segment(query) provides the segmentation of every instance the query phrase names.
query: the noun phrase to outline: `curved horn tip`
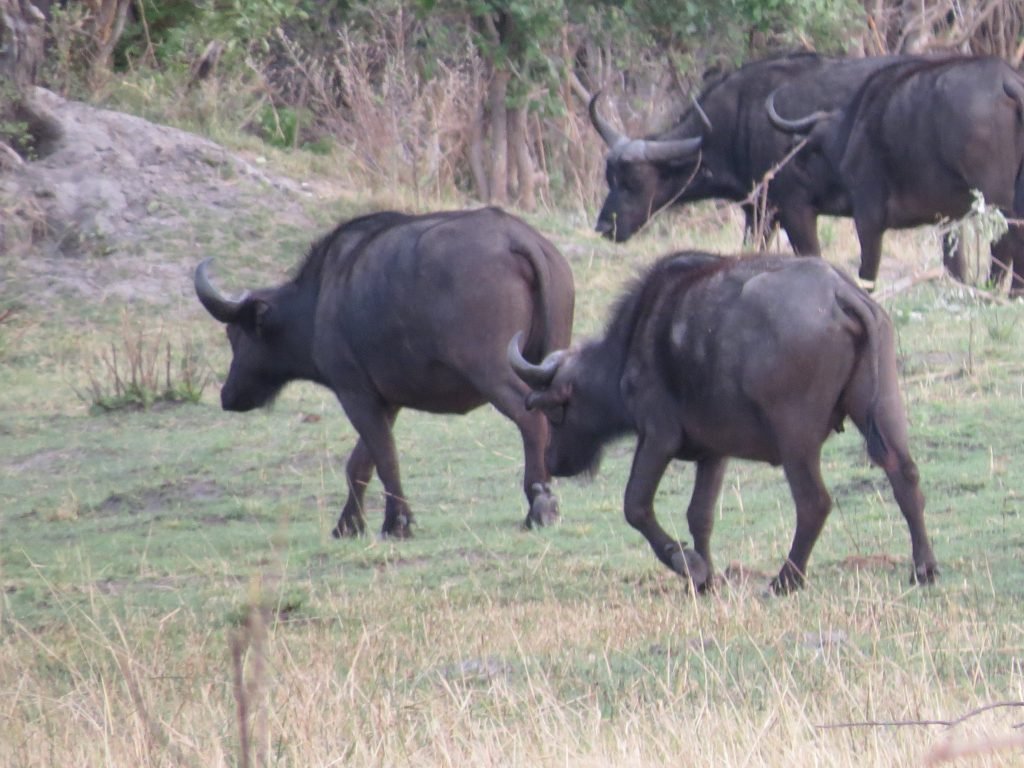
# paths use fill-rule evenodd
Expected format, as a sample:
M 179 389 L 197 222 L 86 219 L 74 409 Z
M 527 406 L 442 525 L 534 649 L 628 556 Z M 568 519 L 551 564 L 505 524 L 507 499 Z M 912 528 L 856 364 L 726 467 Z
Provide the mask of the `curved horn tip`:
M 706 112 L 705 112 L 696 96 L 691 96 L 692 103 L 697 113 L 699 118 L 709 133 L 713 131 L 713 126 Z
M 605 143 L 609 148 L 613 148 L 628 141 L 628 137 L 623 134 L 618 132 L 611 124 L 600 115 L 597 109 L 597 100 L 601 93 L 600 91 L 592 97 L 588 106 L 588 112 L 592 124 Z
M 809 133 L 819 123 L 835 116 L 838 110 L 818 110 L 802 117 L 793 119 L 783 118 L 778 112 L 775 106 L 776 89 L 770 93 L 765 102 L 765 106 L 769 119 L 773 126 L 782 131 L 790 133 Z
M 210 264 L 214 261 L 213 257 L 207 257 L 200 262 L 195 269 L 195 273 L 196 277 L 202 275 L 206 275 Z
M 535 364 L 526 360 L 519 346 L 524 334 L 519 330 L 509 343 L 507 350 L 507 356 L 508 362 L 513 371 L 521 380 L 532 388 L 542 388 L 548 386 L 553 379 L 561 363 L 564 352 L 560 351 L 550 353 L 541 364 Z
M 224 296 L 213 284 L 207 272 L 209 264 L 213 261 L 213 257 L 207 257 L 196 267 L 194 278 L 194 288 L 200 302 L 215 319 L 225 323 L 230 323 L 236 319 L 243 305 L 247 293 L 238 299 L 230 299 Z

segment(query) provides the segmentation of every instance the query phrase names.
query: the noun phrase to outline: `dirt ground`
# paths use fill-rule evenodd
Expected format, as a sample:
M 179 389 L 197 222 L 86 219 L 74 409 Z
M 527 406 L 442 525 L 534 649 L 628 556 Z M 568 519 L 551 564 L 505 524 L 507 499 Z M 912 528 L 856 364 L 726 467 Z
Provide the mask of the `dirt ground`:
M 306 206 L 315 193 L 308 184 L 272 174 L 260 167 L 259 158 L 247 159 L 197 135 L 132 116 L 64 99 L 44 89 L 36 89 L 35 96 L 60 122 L 64 135 L 46 155 L 24 163 L 8 156 L 0 167 L 0 253 L 3 257 L 0 292 L 5 301 L 29 305 L 49 299 L 55 294 L 81 293 L 96 301 L 108 298 L 164 302 L 170 295 L 189 290 L 197 255 L 216 245 L 217 235 L 241 214 L 266 209 L 280 222 L 310 223 Z

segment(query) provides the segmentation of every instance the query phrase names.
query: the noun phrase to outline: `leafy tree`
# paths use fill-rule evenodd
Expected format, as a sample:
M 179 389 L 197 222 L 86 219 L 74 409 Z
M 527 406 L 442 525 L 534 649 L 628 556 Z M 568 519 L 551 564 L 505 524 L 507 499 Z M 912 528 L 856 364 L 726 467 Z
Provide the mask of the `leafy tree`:
M 482 199 L 502 204 L 514 198 L 526 209 L 535 206 L 535 164 L 528 137 L 528 116 L 531 105 L 536 105 L 544 90 L 558 84 L 556 56 L 566 15 L 565 3 L 553 0 L 414 0 L 421 14 L 463 20 L 472 30 L 474 44 L 487 69 L 486 90 L 479 94 L 479 104 L 471 127 L 470 164 L 478 194 Z

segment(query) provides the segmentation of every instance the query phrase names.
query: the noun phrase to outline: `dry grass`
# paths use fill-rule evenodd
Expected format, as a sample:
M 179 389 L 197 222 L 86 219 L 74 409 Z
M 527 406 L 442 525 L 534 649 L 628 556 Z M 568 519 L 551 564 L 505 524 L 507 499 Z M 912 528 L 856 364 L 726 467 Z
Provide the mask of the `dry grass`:
M 152 413 L 121 417 L 121 428 L 90 421 L 77 439 L 49 445 L 16 412 L 27 404 L 53 420 L 66 405 L 55 390 L 32 391 L 41 377 L 33 370 L 7 396 L 2 412 L 17 470 L 4 461 L 3 472 L 39 484 L 24 467 L 37 466 L 63 489 L 52 502 L 43 492 L 22 518 L 2 517 L 5 526 L 41 525 L 53 555 L 24 578 L 13 579 L 13 559 L 0 562 L 5 592 L 0 597 L 0 765 L 595 766 L 848 766 L 939 765 L 967 754 L 980 766 L 1019 766 L 1024 676 L 1024 625 L 985 555 L 959 561 L 936 589 L 907 589 L 902 562 L 870 557 L 877 540 L 861 541 L 840 509 L 828 529 L 858 565 L 828 557 L 824 541 L 813 564 L 822 579 L 791 599 L 765 599 L 759 576 L 696 600 L 632 538 L 629 558 L 607 541 L 606 527 L 629 537 L 620 509 L 621 486 L 598 478 L 572 522 L 495 555 L 488 546 L 501 528 L 475 508 L 518 483 L 518 449 L 502 450 L 500 474 L 483 465 L 490 443 L 480 436 L 471 459 L 446 452 L 469 440 L 450 421 L 438 428 L 403 415 L 402 438 L 417 441 L 402 469 L 433 493 L 424 521 L 456 520 L 442 537 L 394 545 L 378 541 L 316 542 L 331 526 L 341 475 L 338 415 L 302 432 L 289 429 L 288 397 L 250 432 L 212 407 L 190 421 L 161 423 Z M 734 208 L 710 205 L 661 215 L 640 238 L 614 248 L 587 232 L 590 216 L 560 213 L 546 227 L 572 261 L 580 298 L 576 335 L 597 333 L 620 286 L 641 265 L 676 247 L 738 251 L 742 220 Z M 950 338 L 924 340 L 944 353 L 939 361 L 913 369 L 903 383 L 910 402 L 948 406 L 996 397 L 1010 361 L 985 361 L 981 324 L 971 327 L 971 357 Z M 886 235 L 882 286 L 938 265 L 938 240 L 922 231 Z M 731 475 L 723 504 L 738 507 L 729 525 L 740 529 L 750 507 L 791 531 L 789 503 L 754 501 L 761 478 L 746 467 Z M 90 352 L 108 349 L 34 327 L 32 356 L 44 367 L 80 366 Z M 1014 536 L 1018 506 L 972 509 L 968 494 L 956 498 L 960 529 L 1003 526 Z M 855 269 L 857 248 L 848 221 L 822 222 L 828 260 Z M 786 541 L 765 542 L 758 532 L 736 536 L 731 554 L 746 563 L 778 562 Z M 302 531 L 306 547 L 323 546 L 297 567 L 275 543 L 318 507 L 322 520 Z M 115 459 L 125 463 L 108 488 L 64 477 L 61 465 L 84 461 L 92 450 L 98 475 Z M 225 539 L 261 527 L 275 547 L 234 544 L 235 558 L 203 559 L 219 527 Z M 992 450 L 985 482 L 1006 485 L 1006 499 L 1016 499 L 1014 453 Z M 157 500 L 95 529 L 91 527 L 117 493 Z M 191 512 L 196 507 L 184 554 L 155 553 Z M 100 548 L 123 525 L 139 532 L 125 552 L 112 554 Z M 902 553 L 904 530 L 897 515 L 874 533 Z M 203 315 L 180 313 L 197 336 L 224 339 Z M 924 333 L 906 322 L 905 344 L 964 329 L 947 323 Z M 106 577 L 116 554 L 132 562 L 132 576 L 119 582 Z M 52 574 L 70 560 L 82 574 L 77 580 L 58 582 Z M 191 484 L 216 490 L 207 501 L 179 490 Z M 453 537 L 465 541 L 458 557 L 438 555 Z M 27 618 L 9 607 L 16 600 L 39 611 Z M 937 492 L 928 499 L 940 511 L 950 503 Z M 665 510 L 664 523 L 682 527 L 679 516 Z M 883 504 L 872 500 L 862 514 L 870 518 Z M 1017 560 L 1002 559 L 995 565 L 1013 572 Z M 970 437 L 984 445 L 995 437 L 985 432 Z M 923 464 L 929 482 L 946 479 Z M 687 477 L 664 485 L 688 489 Z M 31 437 L 32 450 L 12 446 Z
M 155 403 L 198 403 L 206 386 L 208 375 L 202 371 L 197 351 L 189 340 L 174 343 L 162 325 L 152 329 L 150 320 L 133 319 L 124 311 L 118 335 L 107 341 L 93 341 L 92 355 L 86 352 L 84 362 L 84 385 L 74 388 L 78 397 L 93 409 L 103 411 L 151 407 Z
M 984 654 L 997 639 L 954 608 L 937 634 L 928 607 L 911 594 L 896 599 L 874 579 L 853 575 L 844 595 L 807 594 L 784 606 L 739 586 L 711 599 L 680 601 L 677 588 L 661 580 L 653 592 L 617 596 L 606 578 L 595 580 L 606 601 L 571 603 L 553 598 L 534 604 L 481 602 L 467 611 L 428 594 L 398 594 L 384 601 L 378 591 L 326 601 L 317 620 L 290 621 L 275 611 L 275 598 L 255 595 L 255 607 L 237 628 L 212 629 L 204 618 L 182 607 L 155 619 L 116 616 L 106 597 L 92 590 L 86 611 L 69 611 L 64 629 L 43 632 L 13 623 L 0 651 L 3 696 L 0 700 L 0 760 L 6 765 L 286 765 L 543 766 L 811 765 L 872 766 L 936 764 L 958 754 L 983 754 L 986 766 L 1019 765 L 1019 710 L 1008 707 L 978 711 L 999 684 L 981 677 L 970 694 L 944 671 L 950 653 L 964 659 Z M 951 591 L 934 600 L 955 602 L 959 596 Z

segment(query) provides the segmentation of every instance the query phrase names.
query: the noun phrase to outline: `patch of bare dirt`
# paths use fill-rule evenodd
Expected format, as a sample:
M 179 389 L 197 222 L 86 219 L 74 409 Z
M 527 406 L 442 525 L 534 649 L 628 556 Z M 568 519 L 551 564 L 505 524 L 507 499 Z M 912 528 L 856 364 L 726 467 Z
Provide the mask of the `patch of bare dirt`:
M 726 582 L 734 586 L 766 585 L 774 574 L 747 567 L 737 561 L 729 562 L 722 575 Z
M 50 472 L 74 459 L 84 455 L 86 451 L 67 449 L 44 449 L 16 459 L 10 463 L 6 464 L 5 469 L 13 474 L 19 474 L 28 472 L 40 474 Z
M 137 117 L 68 100 L 39 87 L 33 97 L 58 120 L 64 132 L 43 157 L 0 170 L 0 253 L 17 256 L 20 303 L 44 303 L 54 295 L 83 294 L 91 299 L 140 300 L 161 304 L 190 290 L 192 270 L 199 259 L 216 246 L 217 232 L 232 231 L 240 215 L 273 211 L 274 220 L 312 226 L 304 205 L 315 195 L 310 186 L 274 174 L 205 138 Z M 10 261 L 0 275 L 0 290 L 8 286 Z
M 869 554 L 867 555 L 855 555 L 846 557 L 841 563 L 842 568 L 855 571 L 867 570 L 884 571 L 888 571 L 897 570 L 903 566 L 903 559 L 887 554 Z
M 185 502 L 214 500 L 223 496 L 223 490 L 215 481 L 195 478 L 174 482 L 168 482 L 156 487 L 125 493 L 111 494 L 93 510 L 100 515 L 113 515 L 154 513 Z

